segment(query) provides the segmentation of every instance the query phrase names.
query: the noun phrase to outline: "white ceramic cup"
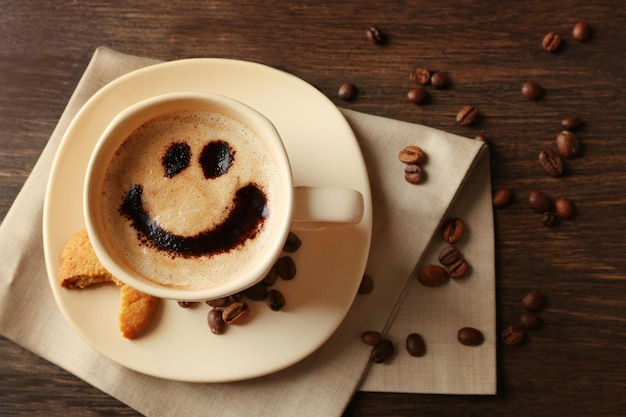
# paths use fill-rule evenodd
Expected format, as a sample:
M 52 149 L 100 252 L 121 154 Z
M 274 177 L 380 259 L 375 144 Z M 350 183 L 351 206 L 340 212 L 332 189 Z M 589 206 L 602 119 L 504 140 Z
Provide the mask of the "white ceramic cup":
M 122 111 L 112 120 L 99 139 L 89 161 L 84 184 L 84 217 L 89 237 L 97 256 L 105 268 L 120 280 L 142 292 L 161 298 L 185 301 L 198 301 L 214 299 L 233 294 L 250 287 L 263 279 L 280 256 L 290 230 L 332 227 L 360 223 L 364 208 L 362 195 L 356 190 L 299 186 L 294 186 L 289 158 L 279 134 L 274 126 L 266 117 L 247 105 L 236 100 L 216 94 L 182 92 L 161 95 L 144 100 Z M 191 285 L 175 283 L 183 268 L 176 264 L 161 266 L 151 273 L 140 273 L 130 260 L 121 253 L 116 242 L 117 236 L 113 236 L 106 222 L 119 221 L 123 227 L 133 228 L 132 221 L 120 214 L 117 220 L 106 220 L 103 207 L 103 190 L 105 186 L 107 168 L 122 143 L 140 126 L 157 117 L 177 111 L 204 111 L 226 115 L 251 129 L 273 157 L 275 180 L 272 185 L 274 190 L 270 197 L 269 213 L 261 229 L 271 226 L 271 233 L 265 235 L 263 244 L 256 244 L 253 237 L 242 244 L 255 244 L 252 257 L 238 260 L 239 248 L 226 250 L 222 253 L 190 256 L 164 251 L 166 255 L 183 263 L 196 261 L 201 258 L 207 263 L 220 261 L 222 255 L 227 254 L 231 257 L 227 262 L 233 267 L 214 281 Z M 137 235 L 138 250 L 147 250 L 150 245 L 145 243 L 146 235 L 130 230 Z M 160 275 L 167 276 L 170 281 L 165 284 Z M 145 154 L 141 156 L 147 158 L 161 156 Z

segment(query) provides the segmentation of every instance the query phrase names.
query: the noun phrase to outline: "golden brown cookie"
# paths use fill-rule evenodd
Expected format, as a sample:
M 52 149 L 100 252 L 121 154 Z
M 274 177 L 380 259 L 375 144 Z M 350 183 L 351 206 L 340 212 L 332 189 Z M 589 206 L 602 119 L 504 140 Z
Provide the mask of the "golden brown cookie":
M 119 324 L 122 335 L 126 338 L 131 339 L 135 337 L 148 326 L 151 322 L 158 305 L 159 299 L 153 296 L 141 292 L 127 285 L 121 286 L 121 298 L 119 318 Z
M 113 282 L 119 285 L 123 284 L 105 269 L 97 258 L 89 239 L 87 231 L 83 229 L 70 238 L 64 246 L 61 256 L 61 265 L 58 272 L 59 281 L 61 286 L 67 288 L 84 288 L 98 283 Z

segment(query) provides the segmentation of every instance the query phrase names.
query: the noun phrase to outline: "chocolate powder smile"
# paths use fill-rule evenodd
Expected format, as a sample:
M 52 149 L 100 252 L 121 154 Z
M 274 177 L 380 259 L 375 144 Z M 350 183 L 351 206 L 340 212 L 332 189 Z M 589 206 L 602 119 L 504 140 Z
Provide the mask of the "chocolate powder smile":
M 138 233 L 139 239 L 145 244 L 170 253 L 174 256 L 193 257 L 212 255 L 229 251 L 242 244 L 247 240 L 255 237 L 268 215 L 267 199 L 262 190 L 256 184 L 249 184 L 237 190 L 233 202 L 233 208 L 223 222 L 211 229 L 205 230 L 192 236 L 183 236 L 172 233 L 160 227 L 144 208 L 142 197 L 143 189 L 141 185 L 133 185 L 126 194 L 120 209 L 120 213 L 132 222 L 132 226 Z

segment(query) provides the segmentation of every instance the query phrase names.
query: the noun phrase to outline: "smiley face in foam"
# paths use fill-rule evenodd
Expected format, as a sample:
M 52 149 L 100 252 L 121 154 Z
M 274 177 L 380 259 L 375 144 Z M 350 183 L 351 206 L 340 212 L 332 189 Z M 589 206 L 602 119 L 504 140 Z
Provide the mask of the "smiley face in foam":
M 238 269 L 255 258 L 275 233 L 271 214 L 280 176 L 277 172 L 270 153 L 251 129 L 230 117 L 206 111 L 177 111 L 160 116 L 145 123 L 128 136 L 112 158 L 105 176 L 102 201 L 107 235 L 124 261 L 146 277 L 162 285 L 183 288 L 200 288 L 218 284 L 236 274 Z
M 174 256 L 206 256 L 229 251 L 248 240 L 254 238 L 268 216 L 267 199 L 262 189 L 256 183 L 250 183 L 236 190 L 230 209 L 222 222 L 216 225 L 190 236 L 183 236 L 164 229 L 145 209 L 142 198 L 144 188 L 139 184 L 133 185 L 126 194 L 119 212 L 129 219 L 144 243 L 169 252 Z M 218 140 L 207 143 L 202 150 L 199 160 L 205 180 L 211 180 L 227 174 L 235 159 L 234 151 L 226 141 Z M 162 159 L 165 178 L 172 178 L 189 167 L 192 158 L 190 146 L 185 142 L 172 143 Z

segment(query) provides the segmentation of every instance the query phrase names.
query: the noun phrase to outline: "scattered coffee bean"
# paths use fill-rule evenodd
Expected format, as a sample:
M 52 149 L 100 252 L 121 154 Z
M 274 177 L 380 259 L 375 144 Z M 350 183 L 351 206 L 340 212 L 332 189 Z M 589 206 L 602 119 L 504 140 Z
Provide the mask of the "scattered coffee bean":
M 531 209 L 538 213 L 542 213 L 550 211 L 551 207 L 551 202 L 547 195 L 540 191 L 534 190 L 529 193 L 528 198 L 528 203 Z
M 274 285 L 276 281 L 278 278 L 278 274 L 276 265 L 273 265 L 272 267 L 265 277 L 262 281 L 263 284 L 269 287 L 270 286 Z
M 422 85 L 426 85 L 430 83 L 431 79 L 431 73 L 428 69 L 422 68 L 420 67 L 411 72 L 409 76 L 410 80 L 418 84 Z
M 561 125 L 563 129 L 568 131 L 572 131 L 576 130 L 581 126 L 582 122 L 579 118 L 574 116 L 569 116 L 571 117 L 566 117 L 561 120 Z
M 549 52 L 553 52 L 557 50 L 559 47 L 561 43 L 561 38 L 559 34 L 552 32 L 548 32 L 544 37 L 542 41 L 542 45 L 543 49 Z
M 575 135 L 568 131 L 562 131 L 557 135 L 556 142 L 557 148 L 560 155 L 566 158 L 572 158 L 577 155 L 579 148 L 579 144 L 577 139 Z
M 374 346 L 378 345 L 383 339 L 381 333 L 376 331 L 370 330 L 361 333 L 361 339 L 363 343 L 367 345 Z
M 535 313 L 529 312 L 523 312 L 520 316 L 520 325 L 523 329 L 532 330 L 539 328 L 541 324 L 541 320 Z
M 454 243 L 458 241 L 463 234 L 464 230 L 464 222 L 459 218 L 453 217 L 446 220 L 443 225 L 442 232 L 443 238 L 446 242 L 450 243 Z
M 517 345 L 522 342 L 525 336 L 524 331 L 520 328 L 516 326 L 512 325 L 504 329 L 501 334 L 501 338 L 503 342 L 507 345 L 512 346 Z
M 425 154 L 423 150 L 419 147 L 414 145 L 410 145 L 401 150 L 398 156 L 399 160 L 403 163 L 408 164 L 418 164 L 422 162 L 424 158 Z
M 583 22 L 577 22 L 574 26 L 572 31 L 572 35 L 575 40 L 583 42 L 584 41 L 588 40 L 591 34 L 591 28 L 587 23 Z
M 406 348 L 408 352 L 411 356 L 418 357 L 424 356 L 426 352 L 426 347 L 423 339 L 421 335 L 417 333 L 412 333 L 407 336 L 406 341 Z
M 407 100 L 412 103 L 415 104 L 422 104 L 426 102 L 428 100 L 429 96 L 428 92 L 423 88 L 421 87 L 417 87 L 419 88 L 414 88 L 408 91 L 407 94 Z
M 476 108 L 470 105 L 466 105 L 460 109 L 456 116 L 456 122 L 462 126 L 466 126 L 470 125 L 475 122 L 478 115 L 478 112 Z
M 478 346 L 482 344 L 484 340 L 484 336 L 478 329 L 470 327 L 464 327 L 459 329 L 457 335 L 457 340 L 462 344 L 466 346 Z
M 541 222 L 544 226 L 549 227 L 553 227 L 556 223 L 556 219 L 553 213 L 549 211 L 542 213 Z
M 367 29 L 366 33 L 367 39 L 372 43 L 377 45 L 381 45 L 385 43 L 386 39 L 385 35 L 380 29 L 375 26 L 371 26 Z
M 229 296 L 225 296 L 227 297 L 221 297 L 217 299 L 204 301 L 206 304 L 212 307 L 223 307 L 231 303 L 232 301 L 231 297 Z
M 213 334 L 223 334 L 226 329 L 226 324 L 222 316 L 222 312 L 218 309 L 214 308 L 209 311 L 207 318 L 207 321 L 210 329 Z
M 466 273 L 468 269 L 468 265 L 466 259 L 457 259 L 455 262 L 448 266 L 448 272 L 450 277 L 454 279 L 458 279 L 463 277 Z
M 251 300 L 256 301 L 261 301 L 266 299 L 268 295 L 268 287 L 261 282 L 260 282 L 243 291 L 243 295 Z
M 514 194 L 512 189 L 504 187 L 499 189 L 494 192 L 492 200 L 495 207 L 503 207 L 509 204 L 513 200 Z
M 521 90 L 522 94 L 526 99 L 532 100 L 536 100 L 540 99 L 543 95 L 543 91 L 542 87 L 537 84 L 533 82 L 526 82 L 522 84 Z
M 193 306 L 197 303 L 193 302 L 185 301 L 178 301 L 178 305 L 183 308 L 188 308 Z
M 270 309 L 274 311 L 278 311 L 282 310 L 285 305 L 285 297 L 280 291 L 275 289 L 271 289 L 268 293 L 266 299 L 267 304 L 270 308 Z
M 278 259 L 276 263 L 276 269 L 278 276 L 284 280 L 290 280 L 294 278 L 296 274 L 297 270 L 296 269 L 296 265 L 293 259 L 289 256 L 285 256 Z
M 568 219 L 574 216 L 575 210 L 573 203 L 569 199 L 561 197 L 555 201 L 555 209 L 558 216 L 564 219 Z
M 443 265 L 447 266 L 451 265 L 459 259 L 459 252 L 457 248 L 453 245 L 449 245 L 442 250 L 439 255 L 439 262 Z
M 446 72 L 434 72 L 431 76 L 431 83 L 435 89 L 442 89 L 447 88 L 450 84 L 450 78 L 448 73 Z
M 338 97 L 343 100 L 346 101 L 350 101 L 354 99 L 356 95 L 356 88 L 353 83 L 345 82 L 340 85 L 340 86 L 338 90 Z
M 551 149 L 547 149 L 539 153 L 539 162 L 543 169 L 551 176 L 556 177 L 562 174 L 564 166 L 561 158 L 559 154 L 555 151 Z
M 536 290 L 532 290 L 525 295 L 522 300 L 522 308 L 527 311 L 536 312 L 542 309 L 545 305 L 545 299 L 543 295 L 540 291 Z
M 297 251 L 300 247 L 302 243 L 301 239 L 294 233 L 289 231 L 287 239 L 283 248 L 284 251 L 289 253 L 293 253 Z
M 248 315 L 249 311 L 249 307 L 247 303 L 242 301 L 237 301 L 225 307 L 222 311 L 222 317 L 223 321 L 227 324 L 234 324 L 240 322 Z
M 482 143 L 487 143 L 487 139 L 485 135 L 481 134 L 477 135 L 476 135 L 474 139 L 477 141 L 484 142 Z
M 395 352 L 395 348 L 393 344 L 390 340 L 383 340 L 375 346 L 372 353 L 372 358 L 373 362 L 379 364 L 388 361 L 393 356 Z
M 448 273 L 446 269 L 438 265 L 431 264 L 425 266 L 421 268 L 418 274 L 418 281 L 423 285 L 429 287 L 438 287 L 443 285 L 447 283 L 448 279 Z
M 421 182 L 423 177 L 423 172 L 422 168 L 418 165 L 414 164 L 411 164 L 406 166 L 404 170 L 405 172 L 405 180 L 412 184 L 417 184 Z
M 373 279 L 368 275 L 364 274 L 358 289 L 357 293 L 361 295 L 369 294 L 373 289 L 374 285 Z

